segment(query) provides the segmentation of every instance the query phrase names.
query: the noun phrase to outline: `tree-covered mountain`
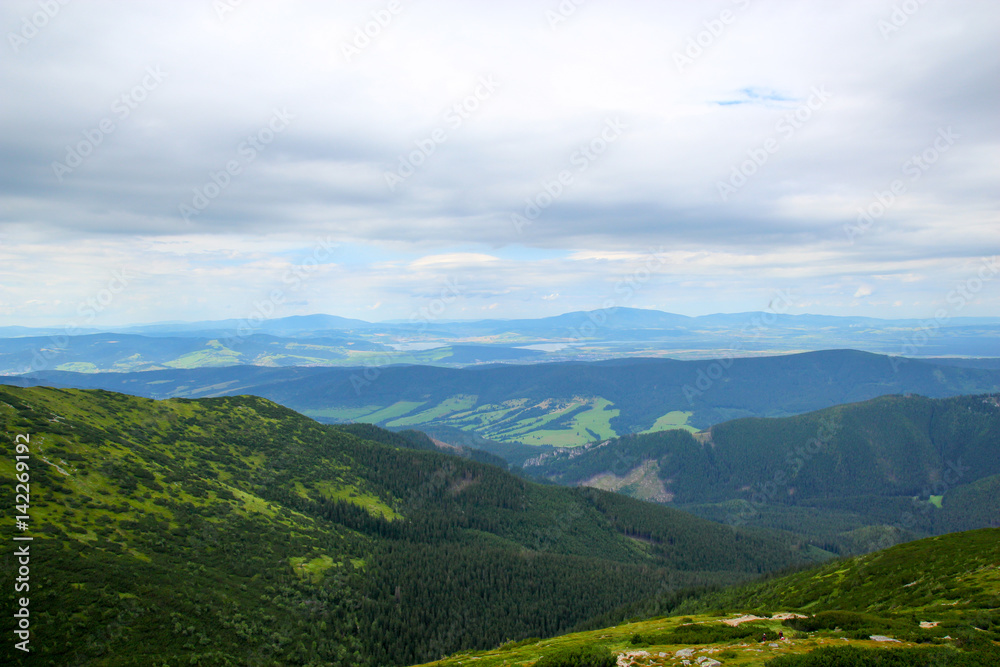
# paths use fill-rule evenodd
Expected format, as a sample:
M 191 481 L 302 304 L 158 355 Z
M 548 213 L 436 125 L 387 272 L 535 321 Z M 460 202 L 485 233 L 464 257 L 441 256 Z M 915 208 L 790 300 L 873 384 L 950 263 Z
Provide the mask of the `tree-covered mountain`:
M 2 648 L 4 664 L 157 665 L 392 665 L 431 659 L 462 648 L 489 647 L 509 638 L 555 635 L 586 619 L 659 590 L 733 582 L 825 555 L 804 541 L 761 531 L 735 530 L 671 509 L 591 489 L 573 489 L 529 483 L 495 466 L 434 451 L 421 434 L 387 432 L 368 425 L 326 426 L 257 396 L 157 401 L 108 392 L 0 386 L 0 428 L 4 433 L 0 480 L 10 490 L 20 481 L 30 485 L 25 535 L 30 541 L 30 620 L 32 653 L 25 657 L 7 640 Z M 3 542 L 4 604 L 14 609 L 15 542 Z M 28 441 L 27 459 L 16 459 L 16 442 Z
M 704 433 L 693 434 L 679 430 L 627 436 L 586 447 L 543 454 L 525 464 L 525 472 L 563 485 L 590 485 L 678 506 L 715 520 L 736 524 L 762 525 L 825 537 L 834 551 L 869 550 L 909 537 L 1000 525 L 1000 502 L 996 493 L 1000 472 L 1000 399 L 994 394 L 935 399 L 918 396 L 887 396 L 786 418 L 747 418 L 717 424 Z
M 992 667 L 1000 663 L 1000 529 L 983 529 L 914 541 L 861 557 L 836 561 L 778 578 L 713 592 L 684 591 L 659 594 L 583 623 L 580 631 L 551 639 L 507 643 L 488 651 L 464 652 L 432 664 L 438 667 L 474 664 L 483 667 L 506 665 L 570 666 L 579 665 L 658 664 L 738 665 L 745 667 Z
M 488 440 L 531 445 L 579 445 L 620 435 L 672 428 L 702 429 L 734 418 L 787 416 L 889 394 L 915 393 L 931 397 L 1000 391 L 1000 369 L 953 367 L 844 349 L 782 356 L 696 361 L 661 359 L 622 359 L 606 361 L 448 368 L 425 366 L 397 366 L 362 368 L 269 368 L 246 366 L 124 373 L 85 374 L 50 371 L 9 378 L 11 384 L 99 388 L 156 398 L 256 394 L 326 422 L 366 421 L 390 428 L 458 428 Z

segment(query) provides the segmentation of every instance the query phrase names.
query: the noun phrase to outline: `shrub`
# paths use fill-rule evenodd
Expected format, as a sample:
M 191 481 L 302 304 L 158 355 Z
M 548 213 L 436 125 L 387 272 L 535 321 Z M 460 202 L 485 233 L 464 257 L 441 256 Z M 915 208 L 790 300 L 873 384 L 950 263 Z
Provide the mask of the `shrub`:
M 535 663 L 535 667 L 616 667 L 616 658 L 607 647 L 598 645 L 589 645 L 568 649 L 564 649 L 552 652 L 542 657 L 539 661 Z

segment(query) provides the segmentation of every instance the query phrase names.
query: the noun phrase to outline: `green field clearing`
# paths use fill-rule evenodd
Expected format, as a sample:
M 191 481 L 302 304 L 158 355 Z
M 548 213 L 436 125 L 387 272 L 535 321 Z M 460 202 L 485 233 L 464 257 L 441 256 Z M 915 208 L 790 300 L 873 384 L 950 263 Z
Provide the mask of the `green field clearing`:
M 534 445 L 550 445 L 562 447 L 570 447 L 582 445 L 591 442 L 616 437 L 616 433 L 610 424 L 610 420 L 619 415 L 619 410 L 611 408 L 611 402 L 603 398 L 592 399 L 590 409 L 576 415 L 568 427 L 563 429 L 540 429 L 521 435 L 516 439 L 525 444 Z
M 658 418 L 652 427 L 641 433 L 651 433 L 664 430 L 681 429 L 687 430 L 693 433 L 699 430 L 687 424 L 688 420 L 693 414 L 693 412 L 672 411 Z
M 386 423 L 390 427 L 400 427 L 426 423 L 460 411 L 467 411 L 473 408 L 477 400 L 477 395 L 458 395 L 447 399 L 436 406 L 420 412 Z
M 338 500 L 348 502 L 364 508 L 374 515 L 380 515 L 392 521 L 401 517 L 396 512 L 378 497 L 364 492 L 350 485 L 338 485 L 332 482 L 320 482 L 314 487 L 324 496 L 332 500 Z
M 225 348 L 202 350 L 185 354 L 172 361 L 162 364 L 167 367 L 185 369 L 204 367 L 231 365 L 239 363 L 240 354 L 232 350 Z

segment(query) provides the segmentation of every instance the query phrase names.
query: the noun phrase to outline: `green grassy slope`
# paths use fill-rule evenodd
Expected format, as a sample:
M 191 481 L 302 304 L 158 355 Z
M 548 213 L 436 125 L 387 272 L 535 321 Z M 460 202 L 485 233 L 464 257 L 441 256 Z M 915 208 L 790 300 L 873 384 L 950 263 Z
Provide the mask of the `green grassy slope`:
M 1000 662 L 1000 529 L 983 529 L 911 542 L 865 556 L 840 561 L 755 584 L 694 596 L 663 595 L 646 600 L 587 623 L 592 629 L 547 640 L 512 643 L 490 651 L 457 655 L 434 664 L 444 666 L 473 663 L 485 667 L 496 665 L 575 664 L 559 658 L 586 647 L 595 652 L 607 651 L 612 657 L 632 653 L 625 664 L 670 665 L 713 659 L 724 665 L 802 667 L 970 665 L 986 667 Z M 739 618 L 747 619 L 736 627 L 722 621 Z M 631 617 L 650 618 L 613 625 Z M 768 641 L 759 641 L 766 632 Z
M 411 448 L 427 444 L 369 427 L 327 427 L 259 397 L 155 401 L 107 392 L 0 386 L 0 483 L 14 488 L 14 437 L 30 435 L 30 529 L 32 541 L 31 611 L 34 653 L 26 664 L 137 665 L 332 665 L 401 664 L 433 658 L 464 647 L 491 646 L 506 638 L 561 633 L 584 619 L 659 590 L 734 582 L 805 559 L 814 551 L 797 541 L 727 528 L 672 509 L 601 492 L 536 485 L 479 462 Z M 13 541 L 3 540 L 4 602 L 12 609 Z M 0 651 L 0 660 L 11 663 L 13 649 L 8 641 Z

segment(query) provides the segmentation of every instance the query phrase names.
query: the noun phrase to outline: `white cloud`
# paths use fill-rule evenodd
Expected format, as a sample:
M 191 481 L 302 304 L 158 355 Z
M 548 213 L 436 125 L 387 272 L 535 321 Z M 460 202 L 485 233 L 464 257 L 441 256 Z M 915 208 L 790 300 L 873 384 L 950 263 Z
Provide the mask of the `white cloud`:
M 869 296 L 873 294 L 873 290 L 870 286 L 862 285 L 856 290 L 853 296 L 856 298 L 860 298 Z
M 469 299 L 491 299 L 502 316 L 553 314 L 552 308 L 598 307 L 610 289 L 654 251 L 665 258 L 642 298 L 688 313 L 764 308 L 768 290 L 793 284 L 813 310 L 833 313 L 873 275 L 921 277 L 880 280 L 880 295 L 904 303 L 901 314 L 926 317 L 959 274 L 958 267 L 996 246 L 1000 199 L 996 186 L 1000 63 L 994 54 L 1000 7 L 975 0 L 923 4 L 899 31 L 885 37 L 877 26 L 892 13 L 894 2 L 752 3 L 682 72 L 673 58 L 721 9 L 695 3 L 586 3 L 553 31 L 545 17 L 546 6 L 524 0 L 500 4 L 431 0 L 410 4 L 349 62 L 341 48 L 369 18 L 373 5 L 313 2 L 243 3 L 221 21 L 206 2 L 70 3 L 36 36 L 0 60 L 0 86 L 15 92 L 0 108 L 0 296 L 8 323 L 59 323 L 75 316 L 77 304 L 124 264 L 141 276 L 101 316 L 121 320 L 196 319 L 247 309 L 268 290 L 287 288 L 281 277 L 325 241 L 333 250 L 293 300 L 297 308 L 362 317 L 377 303 L 387 318 L 404 317 L 447 277 L 466 276 Z M 850 240 L 844 230 L 898 178 L 907 187 L 862 234 Z M 87 141 L 105 117 L 115 126 L 60 183 L 51 165 Z M 933 146 L 938 131 L 949 126 L 961 136 L 914 180 L 904 165 Z M 716 187 L 771 140 L 777 146 L 724 203 Z M 148 67 L 161 67 L 166 76 L 123 118 L 111 106 L 143 80 Z M 14 32 L 38 5 L 29 0 L 0 4 L 0 26 Z M 188 223 L 178 207 L 217 180 L 228 181 Z M 519 234 L 509 216 L 543 194 L 552 200 Z M 419 164 L 395 190 L 387 188 L 384 174 L 417 152 Z M 787 122 L 820 86 L 830 97 L 789 132 Z M 276 108 L 294 116 L 282 132 L 261 136 Z M 966 310 L 994 314 L 995 291 L 984 290 Z M 601 129 L 613 118 L 627 125 L 619 139 L 601 145 Z M 496 79 L 496 91 L 477 95 L 483 76 Z M 248 136 L 267 141 L 249 157 Z M 580 160 L 590 142 L 601 154 Z M 219 176 L 236 159 L 240 173 Z

